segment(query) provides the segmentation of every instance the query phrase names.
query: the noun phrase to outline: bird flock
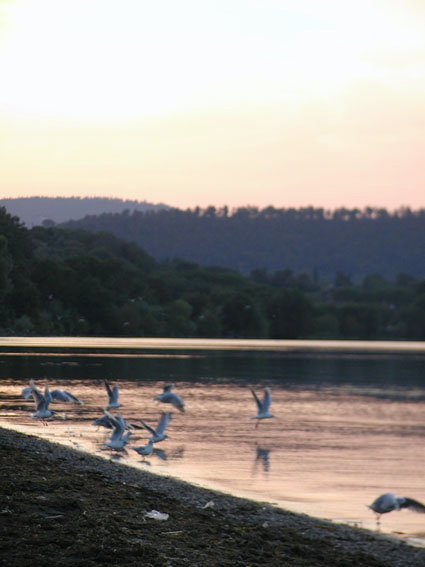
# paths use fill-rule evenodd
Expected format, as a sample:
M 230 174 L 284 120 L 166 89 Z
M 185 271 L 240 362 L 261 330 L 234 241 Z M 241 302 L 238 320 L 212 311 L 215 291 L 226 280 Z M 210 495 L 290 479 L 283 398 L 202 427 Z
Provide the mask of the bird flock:
M 125 451 L 135 428 L 140 428 L 135 424 L 130 424 L 119 414 L 112 414 L 110 410 L 121 408 L 119 398 L 119 388 L 116 383 L 113 387 L 105 379 L 104 384 L 107 396 L 107 403 L 103 411 L 103 415 L 92 422 L 92 426 L 102 427 L 113 431 L 104 445 L 106 449 L 120 452 Z M 30 415 L 34 418 L 41 420 L 44 424 L 58 412 L 49 409 L 49 405 L 54 402 L 83 405 L 83 401 L 68 391 L 55 389 L 50 391 L 47 382 L 43 393 L 36 385 L 32 379 L 27 387 L 23 388 L 21 393 L 24 399 L 28 400 L 32 397 L 35 403 L 35 411 Z M 379 496 L 367 507 L 374 513 L 379 527 L 381 515 L 394 511 L 398 511 L 405 508 L 420 513 L 425 513 L 425 505 L 418 501 L 408 497 L 399 497 L 389 492 Z M 139 447 L 131 447 L 144 460 L 154 454 L 161 456 L 161 451 L 155 448 L 154 445 L 166 440 L 168 436 L 166 432 L 172 418 L 172 413 L 168 411 L 162 413 L 155 428 L 141 419 L 142 426 L 150 435 L 146 444 Z M 270 410 L 272 399 L 270 387 L 265 387 L 262 399 L 258 396 L 254 389 L 250 388 L 258 413 L 251 418 L 256 420 L 255 428 L 259 426 L 260 421 L 273 418 Z M 185 414 L 185 405 L 183 399 L 173 391 L 175 384 L 168 384 L 163 388 L 163 392 L 153 399 L 164 404 L 169 404 L 180 412 Z M 263 458 L 259 451 L 257 447 L 257 459 Z

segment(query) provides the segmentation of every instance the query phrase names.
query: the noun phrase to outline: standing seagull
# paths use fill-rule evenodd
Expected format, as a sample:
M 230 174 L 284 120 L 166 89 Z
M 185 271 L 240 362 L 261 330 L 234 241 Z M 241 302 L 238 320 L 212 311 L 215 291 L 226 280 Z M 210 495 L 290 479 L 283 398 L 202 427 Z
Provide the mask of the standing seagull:
M 109 409 L 114 409 L 119 408 L 121 404 L 119 402 L 119 389 L 117 385 L 114 385 L 113 389 L 111 387 L 107 381 L 105 379 L 104 384 L 107 392 L 108 398 L 108 404 L 106 408 Z
M 251 387 L 250 389 L 255 400 L 257 405 L 258 410 L 257 411 L 257 415 L 253 419 L 257 419 L 256 427 L 257 429 L 260 420 L 264 419 L 273 418 L 269 411 L 272 399 L 271 398 L 271 390 L 267 386 L 264 390 L 263 400 L 261 401 L 258 397 L 254 390 Z
M 372 504 L 368 506 L 376 514 L 377 524 L 380 525 L 380 515 L 396 510 L 398 511 L 403 508 L 407 508 L 416 512 L 425 513 L 425 505 L 413 499 L 405 497 L 398 497 L 392 493 L 385 493 L 377 498 Z
M 174 388 L 175 384 L 171 384 L 164 387 L 162 394 L 154 398 L 156 400 L 165 403 L 169 403 L 173 405 L 177 409 L 183 413 L 185 412 L 185 406 L 182 398 L 170 391 Z
M 42 394 L 35 385 L 34 380 L 30 380 L 30 385 L 32 392 L 32 394 L 36 404 L 36 411 L 31 416 L 35 418 L 44 420 L 49 418 L 53 416 L 56 412 L 49 410 L 48 408 L 50 400 L 47 396 Z M 47 392 L 48 395 L 48 389 Z
M 150 456 L 152 455 L 154 450 L 153 447 L 153 443 L 154 443 L 152 439 L 150 439 L 147 444 L 147 445 L 139 447 L 134 448 L 132 449 L 145 459 L 145 457 Z
M 171 419 L 171 413 L 167 412 L 162 414 L 157 426 L 156 429 L 153 428 L 147 424 L 142 420 L 140 421 L 143 425 L 151 434 L 150 440 L 154 443 L 158 443 L 164 440 L 168 437 L 165 433 L 165 431 Z

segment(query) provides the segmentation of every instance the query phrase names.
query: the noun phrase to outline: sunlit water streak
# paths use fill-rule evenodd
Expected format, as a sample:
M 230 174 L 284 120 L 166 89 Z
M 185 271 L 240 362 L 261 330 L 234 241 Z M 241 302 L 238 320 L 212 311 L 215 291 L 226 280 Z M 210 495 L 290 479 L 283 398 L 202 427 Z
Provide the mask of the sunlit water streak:
M 425 501 L 423 440 L 425 431 L 425 390 L 419 383 L 402 389 L 393 381 L 384 385 L 346 382 L 337 385 L 330 383 L 279 383 L 265 360 L 260 360 L 270 373 L 273 396 L 272 413 L 277 417 L 262 423 L 256 430 L 253 418 L 256 410 L 248 385 L 252 384 L 257 390 L 268 383 L 249 363 L 256 378 L 241 381 L 231 376 L 221 381 L 217 376 L 218 371 L 187 380 L 166 370 L 188 362 L 184 357 L 205 369 L 214 366 L 214 360 L 194 360 L 187 354 L 173 361 L 174 354 L 165 353 L 169 358 L 160 380 L 144 380 L 119 379 L 122 406 L 119 411 L 129 422 L 140 423 L 140 418 L 155 426 L 161 412 L 171 408 L 152 400 L 160 392 L 166 377 L 176 382 L 176 389 L 186 402 L 187 412 L 182 415 L 174 409 L 168 439 L 156 446 L 166 454 L 166 461 L 154 455 L 144 462 L 130 447 L 143 445 L 147 436 L 142 430 L 135 430 L 127 455 L 121 461 L 162 474 L 173 475 L 201 485 L 272 503 L 287 509 L 371 529 L 376 529 L 374 515 L 365 507 L 381 493 L 391 491 Z M 36 360 L 40 370 L 33 376 L 40 381 L 47 368 L 50 386 L 68 389 L 85 401 L 85 406 L 51 405 L 60 413 L 46 426 L 32 420 L 33 402 L 23 400 L 19 393 L 28 381 L 4 376 L 0 383 L 0 416 L 2 424 L 110 458 L 102 446 L 109 433 L 92 427 L 91 421 L 100 415 L 106 403 L 106 395 L 99 377 L 108 367 L 105 361 L 91 363 L 80 358 L 58 360 L 47 356 L 45 361 Z M 407 511 L 389 513 L 382 518 L 382 531 L 425 542 L 425 516 Z M 64 374 L 78 371 L 81 378 L 65 379 Z M 141 358 L 140 364 L 163 364 Z

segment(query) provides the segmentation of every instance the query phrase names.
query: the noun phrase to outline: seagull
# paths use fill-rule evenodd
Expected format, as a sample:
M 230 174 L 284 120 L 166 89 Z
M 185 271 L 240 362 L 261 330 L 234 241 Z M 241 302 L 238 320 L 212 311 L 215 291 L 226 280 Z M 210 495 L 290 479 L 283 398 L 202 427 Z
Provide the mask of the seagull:
M 111 387 L 107 381 L 105 379 L 104 384 L 107 392 L 108 398 L 108 402 L 107 409 L 115 409 L 120 407 L 119 398 L 119 389 L 117 385 L 115 385 L 112 389 Z
M 252 418 L 258 420 L 255 427 L 257 428 L 260 420 L 264 419 L 273 418 L 269 411 L 272 399 L 271 398 L 271 390 L 267 386 L 264 390 L 264 395 L 262 401 L 260 400 L 254 390 L 250 388 L 253 396 L 256 402 L 258 410 L 256 416 Z
M 54 389 L 50 393 L 47 383 L 46 383 L 44 395 L 49 404 L 56 401 L 67 403 L 76 403 L 81 405 L 85 403 L 79 399 L 68 391 Z M 33 390 L 31 386 L 22 389 L 21 393 L 24 399 L 28 400 L 32 395 Z
M 407 508 L 420 513 L 425 513 L 425 505 L 413 499 L 406 497 L 398 497 L 392 493 L 385 493 L 377 498 L 372 504 L 367 506 L 377 515 L 377 524 L 380 524 L 380 515 L 396 510 L 398 511 L 403 508 Z
M 56 401 L 66 403 L 73 403 L 81 405 L 84 405 L 84 402 L 78 398 L 68 391 L 55 389 L 50 392 L 51 397 L 52 401 Z
M 95 426 L 100 427 L 104 427 L 108 429 L 112 429 L 114 428 L 114 424 L 112 419 L 107 415 L 103 415 L 102 417 L 96 418 L 96 419 L 92 421 L 92 425 Z M 143 427 L 139 425 L 135 424 L 130 424 L 126 422 L 125 425 L 125 429 L 129 430 L 138 429 L 143 429 Z
M 36 386 L 33 380 L 31 380 L 30 385 L 32 392 L 32 394 L 36 404 L 36 411 L 32 414 L 32 417 L 43 420 L 52 417 L 56 412 L 48 409 L 50 401 L 46 395 L 43 395 L 40 391 Z
M 146 429 L 151 433 L 151 439 L 153 443 L 158 443 L 164 440 L 168 437 L 165 433 L 165 431 L 170 422 L 171 418 L 171 413 L 165 411 L 161 416 L 158 422 L 156 429 L 153 428 L 146 423 L 142 419 L 141 422 Z
M 173 405 L 177 409 L 183 413 L 185 412 L 185 408 L 183 400 L 177 395 L 170 391 L 174 388 L 175 384 L 171 384 L 164 387 L 162 394 L 154 398 L 156 400 L 165 403 L 169 403 Z
M 124 433 L 126 429 L 126 423 L 124 419 L 120 416 L 114 416 L 104 409 L 105 415 L 109 417 L 113 425 L 113 431 L 110 439 L 104 444 L 109 448 L 116 451 L 120 451 L 124 450 L 129 440 L 132 433 L 131 431 L 127 431 L 127 433 Z
M 150 438 L 147 444 L 147 445 L 139 447 L 133 448 L 133 450 L 143 457 L 145 460 L 145 457 L 150 456 L 153 454 L 154 448 L 153 450 L 153 445 L 154 441 Z

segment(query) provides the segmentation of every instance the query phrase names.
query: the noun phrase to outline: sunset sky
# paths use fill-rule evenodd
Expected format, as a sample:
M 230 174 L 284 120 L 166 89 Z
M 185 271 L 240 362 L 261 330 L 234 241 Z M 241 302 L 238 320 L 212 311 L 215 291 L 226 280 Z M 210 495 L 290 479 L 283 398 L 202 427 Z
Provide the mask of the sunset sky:
M 425 0 L 129 0 L 0 0 L 0 196 L 105 196 L 161 202 L 180 207 L 223 205 L 361 207 L 368 205 L 395 208 L 400 206 L 425 207 Z

